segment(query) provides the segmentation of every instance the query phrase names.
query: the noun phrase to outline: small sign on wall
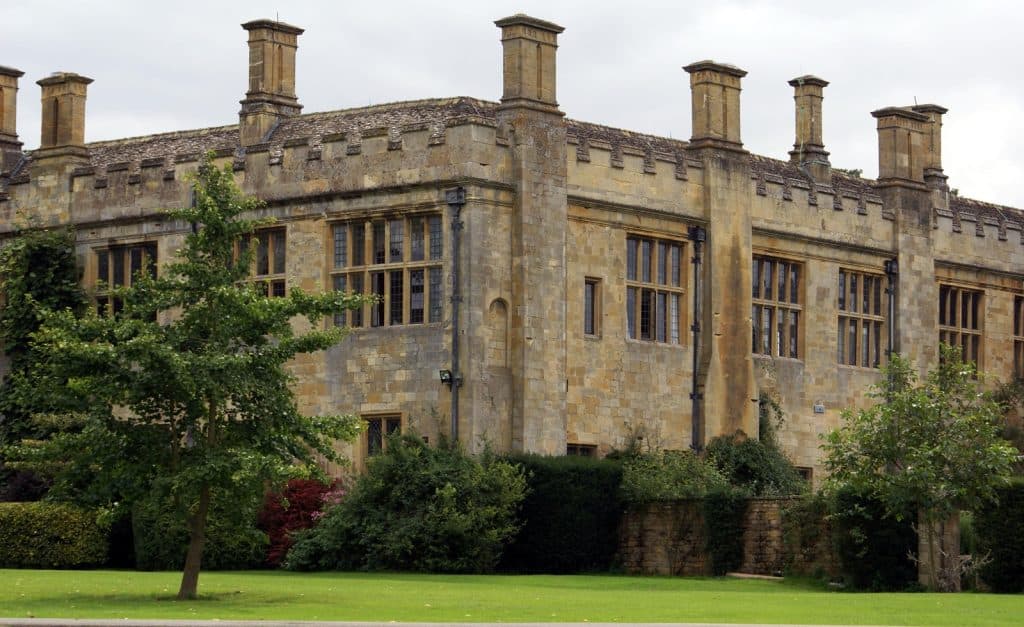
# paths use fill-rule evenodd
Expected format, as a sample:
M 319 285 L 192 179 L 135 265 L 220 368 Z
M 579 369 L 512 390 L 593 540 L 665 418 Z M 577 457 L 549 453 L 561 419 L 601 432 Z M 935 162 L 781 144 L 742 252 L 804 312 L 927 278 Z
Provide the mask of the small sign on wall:
M 820 401 L 816 401 L 813 406 L 813 410 L 815 414 L 821 414 L 825 413 L 825 405 Z

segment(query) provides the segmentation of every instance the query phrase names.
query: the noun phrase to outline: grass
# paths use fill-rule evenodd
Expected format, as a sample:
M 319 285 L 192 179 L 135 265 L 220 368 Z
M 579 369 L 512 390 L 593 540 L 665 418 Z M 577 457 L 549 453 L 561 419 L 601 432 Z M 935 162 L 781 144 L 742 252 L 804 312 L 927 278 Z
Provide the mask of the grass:
M 199 619 L 246 620 L 304 620 L 477 622 L 729 622 L 933 625 L 1018 625 L 1024 613 L 1024 595 L 833 592 L 812 584 L 751 580 L 608 576 L 458 576 L 403 574 L 248 572 L 210 572 L 200 575 L 200 600 L 184 602 L 173 601 L 181 573 L 164 572 L 0 570 L 0 617 Z

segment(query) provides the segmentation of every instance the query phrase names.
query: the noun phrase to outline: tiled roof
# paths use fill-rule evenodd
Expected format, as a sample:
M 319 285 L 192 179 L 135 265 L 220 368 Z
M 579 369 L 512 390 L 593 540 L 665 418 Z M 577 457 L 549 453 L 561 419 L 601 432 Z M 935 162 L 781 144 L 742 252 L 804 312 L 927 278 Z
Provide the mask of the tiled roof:
M 808 177 L 791 162 L 756 155 L 752 155 L 752 174 L 759 177 L 763 175 L 770 178 L 780 178 L 808 183 Z M 832 171 L 831 187 L 842 194 L 855 197 L 873 197 L 877 196 L 871 180 L 849 175 L 834 169 Z
M 986 222 L 1000 225 L 1002 229 L 1009 224 L 1017 224 L 1024 231 L 1024 212 L 1020 209 L 952 195 L 948 198 L 950 211 L 961 217 L 970 216 L 980 218 Z
M 687 142 L 679 140 L 644 134 L 596 124 L 568 119 L 567 124 L 567 133 L 570 138 L 574 138 L 578 141 L 585 139 L 590 142 L 597 141 L 625 148 L 631 148 L 645 153 L 649 151 L 665 155 L 672 155 L 680 152 L 687 146 Z

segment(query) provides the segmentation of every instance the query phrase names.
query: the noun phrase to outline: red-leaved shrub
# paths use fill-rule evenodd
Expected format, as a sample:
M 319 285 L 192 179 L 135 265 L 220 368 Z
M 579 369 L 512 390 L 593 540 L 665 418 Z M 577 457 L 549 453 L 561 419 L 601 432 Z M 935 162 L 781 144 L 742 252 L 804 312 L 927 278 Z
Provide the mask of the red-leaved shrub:
M 323 513 L 325 507 L 339 502 L 346 492 L 343 481 L 337 479 L 333 484 L 329 485 L 310 479 L 291 479 L 282 492 L 268 492 L 265 496 L 264 503 L 259 515 L 257 526 L 269 535 L 267 565 L 278 568 L 285 557 L 293 542 L 291 535 L 296 531 L 312 527 Z

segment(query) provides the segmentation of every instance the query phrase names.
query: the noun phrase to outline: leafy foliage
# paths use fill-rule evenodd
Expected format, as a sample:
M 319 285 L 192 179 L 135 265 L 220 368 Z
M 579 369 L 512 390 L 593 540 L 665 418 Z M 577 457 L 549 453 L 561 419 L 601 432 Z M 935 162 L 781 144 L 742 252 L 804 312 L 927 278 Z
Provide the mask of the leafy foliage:
M 346 491 L 341 481 L 336 480 L 333 485 L 313 479 L 290 479 L 282 491 L 267 491 L 257 522 L 259 528 L 268 534 L 270 543 L 266 558 L 267 566 L 279 567 L 293 544 L 292 534 L 301 530 L 311 528 L 322 514 L 325 507 L 325 498 L 340 498 Z
M 486 572 L 497 564 L 504 544 L 518 529 L 515 513 L 526 492 L 526 479 L 520 467 L 486 454 L 479 460 L 467 455 L 458 444 L 443 440 L 433 448 L 416 435 L 390 436 L 384 453 L 371 459 L 367 473 L 360 477 L 351 493 L 335 507 L 328 509 L 315 528 L 298 534 L 286 561 L 286 568 L 298 570 L 340 569 L 429 571 L 434 572 Z
M 32 422 L 32 414 L 55 411 L 54 397 L 36 393 L 31 386 L 21 385 L 32 368 L 34 356 L 30 349 L 31 336 L 40 326 L 43 312 L 67 310 L 73 315 L 79 315 L 85 306 L 85 297 L 79 286 L 74 245 L 74 233 L 69 230 L 37 230 L 24 231 L 0 249 L 0 290 L 4 305 L 0 311 L 0 338 L 8 363 L 8 371 L 0 388 L 0 447 L 18 442 L 24 438 L 38 438 L 46 435 L 48 430 Z M 0 500 L 37 500 L 45 493 L 49 483 L 29 471 L 12 472 L 4 467 L 0 458 Z
M 886 515 L 901 520 L 915 512 L 921 512 L 926 534 L 930 537 L 936 524 L 949 518 L 962 509 L 974 509 L 995 498 L 997 487 L 1007 482 L 1017 451 L 1000 437 L 1000 420 L 1004 409 L 989 394 L 982 391 L 973 365 L 962 362 L 959 350 L 942 345 L 940 364 L 919 384 L 908 362 L 894 355 L 884 370 L 884 383 L 873 388 L 870 396 L 880 401 L 873 407 L 856 412 L 844 412 L 844 427 L 830 433 L 824 446 L 831 487 L 850 486 L 858 495 L 881 504 Z M 931 582 L 938 582 L 937 559 L 929 559 Z
M 743 559 L 743 522 L 747 510 L 748 498 L 741 490 L 732 488 L 715 490 L 707 494 L 703 501 L 706 547 L 710 559 L 712 575 L 722 576 L 739 568 Z
M 506 460 L 525 469 L 529 491 L 519 511 L 522 527 L 503 553 L 499 570 L 519 572 L 567 573 L 609 570 L 618 542 L 618 528 L 622 513 L 619 487 L 622 477 L 622 464 L 617 461 L 574 456 L 515 455 Z
M 327 314 L 364 305 L 365 297 L 334 292 L 313 296 L 294 288 L 287 297 L 269 298 L 247 280 L 253 246 L 235 258 L 236 242 L 266 222 L 241 218 L 262 204 L 239 193 L 229 166 L 218 170 L 206 155 L 194 179 L 195 206 L 169 211 L 167 218 L 195 225 L 174 261 L 161 268 L 158 279 L 141 272 L 129 287 L 110 290 L 125 306 L 117 316 L 97 316 L 94 311 L 79 319 L 70 310 L 45 312 L 41 329 L 34 335 L 33 351 L 39 355 L 32 379 L 38 392 L 67 398 L 81 404 L 76 431 L 61 432 L 38 448 L 23 447 L 16 453 L 25 461 L 54 472 L 56 494 L 94 502 L 120 501 L 129 504 L 164 493 L 176 506 L 191 535 L 180 597 L 194 597 L 205 538 L 206 519 L 213 497 L 232 503 L 250 493 L 252 484 L 281 479 L 293 462 L 317 471 L 317 456 L 340 461 L 332 443 L 356 435 L 359 421 L 353 416 L 308 417 L 299 412 L 290 385 L 293 379 L 286 366 L 293 357 L 327 348 L 343 338 L 344 328 L 322 329 L 318 323 Z M 307 319 L 312 330 L 298 333 L 300 319 Z
M 49 490 L 50 484 L 45 478 L 34 472 L 26 470 L 19 471 L 0 471 L 5 476 L 0 485 L 0 502 L 25 502 L 41 500 Z
M 659 450 L 628 458 L 624 464 L 622 486 L 622 495 L 625 501 L 632 503 L 645 503 L 690 498 L 701 498 L 710 492 L 727 489 L 729 481 L 714 465 L 690 451 L 665 451 Z
M 941 362 L 919 386 L 908 362 L 895 354 L 884 370 L 884 383 L 872 389 L 870 396 L 880 401 L 872 407 L 858 412 L 844 412 L 844 427 L 830 433 L 824 447 L 832 486 L 849 484 L 861 493 L 881 500 L 889 514 L 898 517 L 917 509 L 928 512 L 934 521 L 946 519 L 961 509 L 972 509 L 994 498 L 996 488 L 1006 483 L 1016 452 L 1000 435 L 999 426 L 1002 409 L 991 396 L 980 389 L 973 365 L 963 363 L 958 350 L 943 345 Z
M 251 498 L 228 503 L 217 494 L 211 503 L 203 560 L 203 567 L 209 570 L 233 570 L 257 568 L 263 566 L 269 542 L 267 534 L 255 527 L 255 502 Z M 135 565 L 140 570 L 179 570 L 183 568 L 189 539 L 189 531 L 172 498 L 157 496 L 135 503 L 132 513 Z
M 982 568 L 981 576 L 994 592 L 1024 592 L 1024 481 L 1017 480 L 1013 484 L 999 488 L 997 492 L 997 501 L 986 504 L 976 512 L 974 521 L 978 544 L 978 554 L 988 556 L 990 562 Z
M 30 351 L 31 336 L 41 325 L 41 312 L 69 310 L 79 313 L 85 309 L 85 296 L 79 285 L 74 244 L 74 232 L 70 230 L 29 230 L 20 234 L 0 249 L 0 273 L 4 305 L 0 313 L 0 336 L 3 340 L 4 352 L 14 367 L 18 367 Z
M 831 520 L 833 528 L 835 547 L 841 573 L 847 584 L 857 589 L 879 590 L 903 590 L 917 581 L 917 570 L 910 555 L 917 553 L 916 535 L 911 521 L 913 512 L 908 511 L 897 517 L 888 510 L 888 506 L 876 497 L 848 487 L 838 490 L 833 496 Z
M 107 526 L 99 521 L 96 511 L 77 507 L 64 503 L 33 502 L 29 503 L 0 503 L 0 568 L 78 568 L 103 564 L 107 557 Z
M 749 439 L 740 431 L 734 434 L 719 436 L 712 439 L 707 446 L 707 458 L 728 480 L 730 484 L 740 488 L 752 496 L 782 496 L 799 494 L 806 489 L 806 484 L 792 464 L 778 448 L 761 440 Z
M 1024 476 L 1024 381 L 1017 379 L 999 385 L 993 390 L 993 395 L 996 401 L 1007 410 L 1003 416 L 1001 427 L 1001 436 L 1017 449 L 1018 454 L 1014 469 L 1015 476 Z
M 833 546 L 831 538 L 831 528 L 828 521 L 830 500 L 819 493 L 806 495 L 802 498 L 793 499 L 781 509 L 781 518 L 785 559 L 784 570 L 787 575 L 807 576 L 823 580 L 833 569 Z

